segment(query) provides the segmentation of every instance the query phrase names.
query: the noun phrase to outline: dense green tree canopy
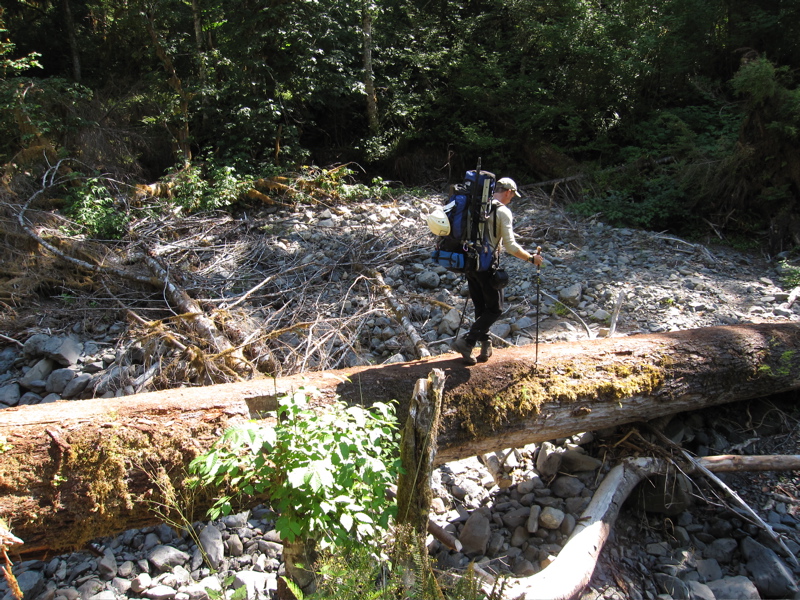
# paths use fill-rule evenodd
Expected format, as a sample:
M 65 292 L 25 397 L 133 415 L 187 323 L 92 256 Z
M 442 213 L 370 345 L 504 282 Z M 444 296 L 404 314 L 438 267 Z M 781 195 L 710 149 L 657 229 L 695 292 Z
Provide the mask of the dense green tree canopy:
M 591 173 L 576 191 L 580 208 L 639 227 L 684 228 L 692 215 L 744 232 L 769 232 L 776 252 L 800 241 L 796 200 L 800 189 L 800 164 L 797 158 L 800 3 L 787 0 L 607 0 L 468 0 L 92 0 L 32 1 L 3 0 L 2 156 L 4 164 L 45 140 L 55 152 L 79 158 L 94 167 L 150 180 L 195 163 L 253 176 L 303 165 L 357 161 L 367 172 L 409 183 L 426 183 L 449 172 L 454 180 L 481 155 L 485 166 L 527 182 Z

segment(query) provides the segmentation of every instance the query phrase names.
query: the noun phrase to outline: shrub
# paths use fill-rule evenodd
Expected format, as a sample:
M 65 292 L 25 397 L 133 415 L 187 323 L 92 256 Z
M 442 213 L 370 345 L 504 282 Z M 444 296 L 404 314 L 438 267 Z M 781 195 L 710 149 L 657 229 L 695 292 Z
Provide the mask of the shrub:
M 272 507 L 279 515 L 275 527 L 283 539 L 293 542 L 297 537 L 317 539 L 323 548 L 329 545 L 347 546 L 355 540 L 363 541 L 378 538 L 388 527 L 397 507 L 386 496 L 387 487 L 396 482 L 399 468 L 396 422 L 392 405 L 378 403 L 367 409 L 336 401 L 326 408 L 312 410 L 307 403 L 313 389 L 302 388 L 281 398 L 277 412 L 271 414 L 278 422 L 273 426 L 257 420 L 229 428 L 209 451 L 192 462 L 189 470 L 199 477 L 197 485 L 225 486 L 226 490 L 209 512 L 211 519 L 230 513 L 234 499 L 267 494 Z

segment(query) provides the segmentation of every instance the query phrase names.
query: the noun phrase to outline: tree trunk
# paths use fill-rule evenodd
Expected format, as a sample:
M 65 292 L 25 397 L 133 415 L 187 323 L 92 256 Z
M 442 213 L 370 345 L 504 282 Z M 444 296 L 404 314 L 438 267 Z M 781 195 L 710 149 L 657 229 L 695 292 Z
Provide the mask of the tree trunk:
M 366 110 L 369 130 L 372 135 L 378 135 L 380 128 L 378 117 L 377 102 L 374 80 L 373 64 L 372 57 L 372 29 L 373 17 L 371 11 L 373 7 L 371 2 L 367 1 L 362 11 L 363 64 L 366 99 Z
M 431 482 L 436 451 L 436 438 L 445 381 L 443 371 L 434 368 L 428 378 L 417 380 L 411 402 L 411 406 L 402 436 L 400 452 L 404 473 L 399 476 L 397 496 L 398 511 L 397 522 L 401 525 L 409 525 L 418 536 L 424 539 L 428 526 L 430 507 L 432 499 Z
M 14 533 L 27 542 L 22 551 L 78 548 L 90 539 L 155 522 L 148 502 L 160 501 L 160 492 L 154 478 L 193 500 L 194 518 L 201 518 L 211 499 L 186 491 L 185 464 L 210 445 L 227 425 L 276 409 L 278 397 L 303 385 L 317 387 L 325 394 L 356 403 L 397 400 L 400 423 L 407 419 L 414 383 L 435 368 L 443 370 L 446 377 L 435 464 L 640 420 L 800 389 L 800 325 L 785 323 L 706 328 L 669 333 L 540 345 L 537 374 L 534 345 L 496 350 L 491 362 L 468 368 L 453 354 L 412 362 L 194 388 L 184 388 L 120 398 L 77 401 L 11 408 L 0 411 L 0 517 L 10 521 Z
M 77 83 L 81 83 L 82 77 L 80 56 L 75 29 L 75 25 L 71 9 L 70 0 L 62 0 L 62 6 L 64 23 L 67 33 L 67 37 L 70 54 L 73 80 Z

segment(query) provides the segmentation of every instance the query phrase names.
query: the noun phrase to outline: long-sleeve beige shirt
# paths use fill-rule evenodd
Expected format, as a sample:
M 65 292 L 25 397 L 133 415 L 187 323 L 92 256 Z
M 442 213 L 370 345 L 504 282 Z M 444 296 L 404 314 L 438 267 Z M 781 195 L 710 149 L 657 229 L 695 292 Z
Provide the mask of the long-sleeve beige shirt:
M 528 254 L 516 241 L 513 229 L 513 216 L 509 208 L 499 202 L 493 201 L 494 215 L 490 217 L 484 225 L 489 228 L 489 236 L 490 242 L 495 249 L 498 249 L 501 241 L 504 249 L 510 254 L 524 259 Z

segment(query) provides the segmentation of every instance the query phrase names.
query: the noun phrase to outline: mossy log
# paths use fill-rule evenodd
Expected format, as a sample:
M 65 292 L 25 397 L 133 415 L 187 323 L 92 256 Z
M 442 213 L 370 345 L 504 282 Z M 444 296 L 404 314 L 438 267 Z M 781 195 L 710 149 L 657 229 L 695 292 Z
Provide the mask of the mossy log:
M 436 465 L 474 455 L 729 402 L 756 398 L 800 388 L 800 325 L 785 323 L 706 328 L 669 333 L 540 345 L 537 369 L 534 346 L 496 350 L 491 362 L 467 368 L 452 354 L 412 362 L 194 388 L 186 388 L 111 399 L 97 399 L 12 408 L 0 411 L 0 517 L 8 520 L 15 534 L 26 541 L 22 553 L 73 549 L 92 539 L 157 521 L 151 509 L 169 493 L 191 500 L 188 518 L 202 518 L 210 499 L 186 491 L 186 465 L 229 425 L 274 409 L 278 397 L 302 385 L 318 387 L 328 397 L 335 395 L 354 403 L 397 400 L 399 422 L 405 422 L 415 382 L 435 368 L 444 371 L 446 379 L 439 430 Z

